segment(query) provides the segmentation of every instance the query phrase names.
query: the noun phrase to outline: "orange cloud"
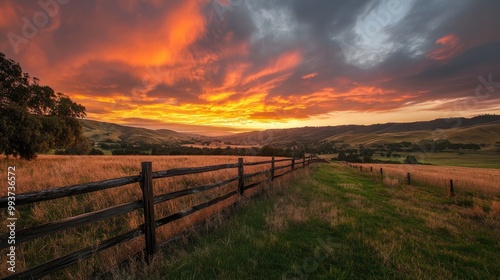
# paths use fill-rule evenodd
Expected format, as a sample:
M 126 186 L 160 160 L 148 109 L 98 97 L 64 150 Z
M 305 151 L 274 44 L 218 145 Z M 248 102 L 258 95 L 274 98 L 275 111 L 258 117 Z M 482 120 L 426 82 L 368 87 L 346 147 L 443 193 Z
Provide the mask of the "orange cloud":
M 255 112 L 259 112 L 265 109 L 264 101 L 267 95 L 266 93 L 242 94 L 239 99 L 231 100 L 227 99 L 236 93 L 224 93 L 204 94 L 199 97 L 207 102 L 199 103 L 190 103 L 178 104 L 167 99 L 145 104 L 134 104 L 134 102 L 129 102 L 129 98 L 116 96 L 112 98 L 77 95 L 72 96 L 76 102 L 81 102 L 87 105 L 89 113 L 88 117 L 93 119 L 114 120 L 119 122 L 120 119 L 131 118 L 141 118 L 160 121 L 168 120 L 169 122 L 196 125 L 206 125 L 226 127 L 239 127 L 254 128 L 258 127 L 258 122 L 252 121 L 250 116 Z M 98 113 L 92 113 L 93 110 Z
M 302 76 L 302 79 L 310 79 L 315 77 L 319 74 L 317 73 L 313 73 L 306 75 Z
M 394 90 L 389 90 L 381 88 L 370 86 L 358 86 L 350 90 L 337 95 L 340 99 L 341 98 L 346 101 L 353 101 L 359 104 L 388 104 L 392 103 L 394 104 L 398 104 L 415 97 L 415 95 L 409 94 L 400 93 Z M 386 108 L 377 106 L 373 106 L 372 108 L 364 109 L 367 111 L 374 111 L 383 110 Z
M 225 100 L 232 96 L 236 94 L 235 92 L 222 92 L 224 93 L 220 93 L 208 94 L 209 93 L 202 94 L 198 97 L 201 99 L 210 102 L 217 102 Z
M 110 62 L 117 61 L 123 62 L 133 66 L 143 67 L 178 63 L 187 57 L 182 53 L 205 32 L 205 18 L 202 13 L 202 1 L 181 1 L 173 7 L 164 12 L 163 22 L 142 20 L 138 25 L 122 24 L 102 24 L 109 21 L 109 15 L 105 14 L 105 10 L 95 14 L 93 20 L 86 22 L 85 29 L 101 35 L 105 34 L 106 39 L 85 42 L 86 46 L 64 63 L 75 68 L 79 67 L 90 61 L 106 61 Z M 120 1 L 119 6 L 126 11 L 133 11 L 140 3 L 136 1 Z M 158 6 L 164 4 L 155 0 L 147 1 Z
M 1 2 L 3 3 L 0 3 L 0 28 L 12 25 L 15 21 L 20 20 L 20 18 L 17 18 L 17 14 L 14 8 L 11 4 L 5 2 Z
M 363 110 L 372 112 L 389 110 L 413 98 L 415 95 L 399 93 L 393 90 L 385 90 L 379 87 L 367 86 L 358 86 L 346 91 L 333 88 L 326 88 L 315 93 L 285 96 L 287 95 L 270 96 L 269 91 L 284 78 L 289 77 L 288 73 L 282 76 L 250 88 L 246 92 L 225 91 L 221 89 L 208 88 L 198 96 L 198 101 L 178 103 L 174 98 L 157 98 L 147 97 L 141 101 L 147 103 L 137 104 L 133 98 L 127 97 L 121 97 L 117 94 L 110 98 L 109 96 L 87 97 L 83 95 L 75 95 L 76 101 L 86 104 L 90 104 L 89 113 L 95 108 L 99 114 L 88 114 L 92 118 L 99 118 L 118 121 L 125 118 L 140 118 L 161 121 L 167 119 L 173 123 L 181 123 L 191 125 L 204 125 L 224 127 L 236 127 L 244 129 L 252 129 L 271 124 L 277 124 L 306 119 L 335 111 Z M 102 112 L 103 107 L 107 110 Z
M 429 53 L 428 57 L 434 60 L 441 61 L 446 61 L 453 57 L 463 50 L 464 46 L 460 41 L 458 36 L 453 34 L 449 34 L 437 40 L 436 43 L 438 45 L 437 49 Z
M 245 83 L 273 74 L 287 70 L 293 69 L 298 66 L 302 59 L 301 51 L 291 51 L 281 55 L 270 63 L 262 70 L 250 76 L 245 79 Z
M 238 64 L 232 64 L 231 66 L 231 70 L 227 73 L 225 78 L 224 81 L 224 87 L 229 87 L 238 85 L 241 81 L 242 80 L 245 73 L 249 68 L 250 64 L 245 63 L 242 63 Z

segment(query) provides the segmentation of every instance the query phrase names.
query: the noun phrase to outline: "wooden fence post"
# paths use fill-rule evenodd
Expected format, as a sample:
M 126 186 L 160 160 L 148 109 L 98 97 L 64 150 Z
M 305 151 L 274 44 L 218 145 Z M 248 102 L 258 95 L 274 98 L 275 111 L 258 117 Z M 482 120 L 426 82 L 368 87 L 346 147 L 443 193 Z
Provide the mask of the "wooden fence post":
M 151 259 L 156 251 L 155 223 L 154 212 L 154 195 L 153 191 L 152 168 L 152 162 L 142 162 L 141 165 L 142 168 L 140 185 L 142 190 L 143 197 L 144 217 L 145 222 L 144 225 L 146 253 L 146 261 L 149 265 Z
M 373 172 L 373 167 L 370 167 L 370 172 Z
M 363 171 L 363 167 L 361 165 L 360 167 L 360 171 L 362 172 Z
M 292 158 L 291 170 L 293 173 L 294 169 L 295 163 L 295 158 Z
M 243 195 L 244 191 L 244 180 L 243 176 L 244 176 L 243 162 L 243 158 L 238 158 L 238 178 L 239 176 L 238 184 L 238 190 L 240 195 Z
M 382 180 L 383 178 L 383 168 L 380 168 L 380 173 Z
M 274 179 L 275 169 L 275 158 L 273 155 L 271 165 L 271 181 L 275 180 Z
M 450 197 L 454 197 L 455 196 L 454 183 L 452 179 L 450 179 Z
M 411 173 L 408 172 L 407 175 L 407 185 L 411 185 Z

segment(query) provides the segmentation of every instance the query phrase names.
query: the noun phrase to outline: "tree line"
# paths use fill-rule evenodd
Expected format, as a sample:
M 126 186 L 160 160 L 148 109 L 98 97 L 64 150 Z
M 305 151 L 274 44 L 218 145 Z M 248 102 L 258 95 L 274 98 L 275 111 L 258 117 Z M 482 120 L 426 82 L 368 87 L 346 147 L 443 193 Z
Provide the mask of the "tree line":
M 117 149 L 115 145 L 111 146 L 107 144 L 103 143 L 98 146 L 103 149 L 110 150 L 112 155 L 225 155 L 248 156 L 265 156 L 288 157 L 303 157 L 305 154 L 305 150 L 279 147 L 265 146 L 261 148 L 257 147 L 245 148 L 235 148 L 228 146 L 225 148 L 194 147 L 190 146 L 158 144 L 131 144 L 121 143 Z M 93 154 L 101 154 L 95 151 Z

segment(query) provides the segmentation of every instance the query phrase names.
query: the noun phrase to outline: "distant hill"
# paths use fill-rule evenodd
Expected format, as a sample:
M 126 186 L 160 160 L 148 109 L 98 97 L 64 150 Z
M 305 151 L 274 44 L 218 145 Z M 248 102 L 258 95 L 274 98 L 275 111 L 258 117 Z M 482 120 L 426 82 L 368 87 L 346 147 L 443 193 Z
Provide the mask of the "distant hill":
M 319 142 L 324 140 L 335 141 L 344 141 L 350 144 L 369 144 L 408 141 L 414 142 L 423 139 L 447 139 L 453 142 L 470 143 L 478 143 L 491 144 L 500 141 L 500 116 L 494 115 L 486 115 L 470 118 L 437 119 L 430 121 L 423 121 L 407 123 L 392 123 L 368 125 L 350 125 L 319 127 L 308 127 L 285 129 L 274 129 L 262 131 L 256 131 L 238 134 L 226 137 L 221 137 L 223 141 L 234 142 L 244 144 L 277 145 L 286 145 L 294 142 L 303 143 Z
M 132 143 L 139 142 L 155 144 L 170 143 L 180 143 L 184 141 L 193 141 L 193 139 L 218 140 L 235 144 L 248 145 L 288 145 L 292 143 L 310 143 L 324 141 L 343 141 L 350 144 L 371 144 L 406 141 L 415 142 L 424 139 L 446 139 L 458 143 L 476 143 L 493 144 L 500 141 L 500 116 L 492 115 L 469 118 L 437 119 L 437 120 L 406 123 L 392 123 L 368 125 L 351 125 L 316 127 L 308 127 L 247 132 L 223 137 L 205 137 L 198 135 L 185 134 L 166 129 L 156 130 L 119 125 L 110 123 L 87 120 L 81 120 L 84 135 L 94 141 L 105 142 L 123 142 Z
M 138 142 L 154 144 L 171 143 L 179 143 L 183 141 L 191 140 L 196 135 L 185 134 L 170 130 L 165 129 L 157 130 L 125 126 L 111 123 L 101 122 L 89 120 L 80 120 L 83 128 L 83 134 L 91 140 L 101 142 L 116 142 L 114 143 L 122 142 L 133 143 Z

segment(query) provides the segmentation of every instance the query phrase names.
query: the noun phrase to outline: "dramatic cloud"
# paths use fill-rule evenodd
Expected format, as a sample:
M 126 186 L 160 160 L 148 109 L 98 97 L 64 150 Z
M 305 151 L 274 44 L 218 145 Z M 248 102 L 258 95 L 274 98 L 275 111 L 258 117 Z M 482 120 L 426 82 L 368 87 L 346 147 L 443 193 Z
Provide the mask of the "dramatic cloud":
M 500 45 L 500 2 L 493 0 L 422 1 L 412 0 L 372 0 L 350 1 L 312 0 L 139 0 L 89 1 L 53 0 L 27 1 L 4 0 L 0 6 L 0 51 L 21 64 L 27 72 L 86 106 L 89 118 L 126 124 L 200 133 L 204 129 L 210 133 L 297 126 L 417 120 L 453 116 L 466 116 L 482 113 L 500 113 Z

